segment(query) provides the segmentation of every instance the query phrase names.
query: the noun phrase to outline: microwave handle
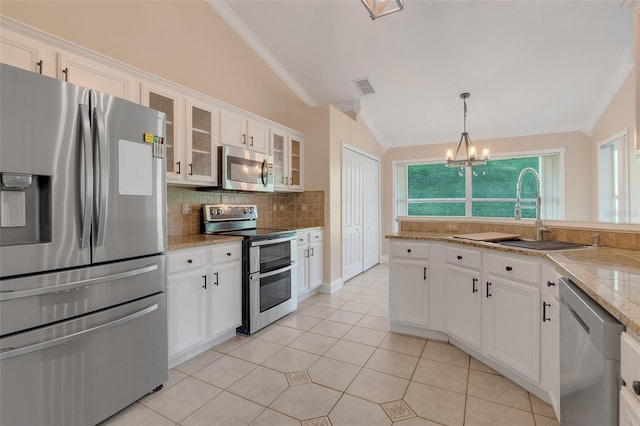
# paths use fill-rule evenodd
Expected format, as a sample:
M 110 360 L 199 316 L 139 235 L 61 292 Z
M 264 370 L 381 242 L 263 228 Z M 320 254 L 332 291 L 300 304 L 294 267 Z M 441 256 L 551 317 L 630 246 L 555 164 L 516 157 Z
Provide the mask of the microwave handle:
M 262 173 L 261 177 L 263 186 L 267 186 L 267 184 L 268 178 L 267 180 L 268 166 L 266 158 L 264 161 L 263 159 L 262 169 Z

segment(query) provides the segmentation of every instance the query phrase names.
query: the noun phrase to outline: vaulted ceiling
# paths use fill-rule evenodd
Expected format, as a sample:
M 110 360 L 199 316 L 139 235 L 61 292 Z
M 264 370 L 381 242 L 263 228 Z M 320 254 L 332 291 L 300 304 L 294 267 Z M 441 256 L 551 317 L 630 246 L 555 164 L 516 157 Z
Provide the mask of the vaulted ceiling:
M 359 0 L 226 0 L 208 1 L 272 67 L 309 106 L 331 104 L 346 110 L 357 110 L 384 148 L 457 141 L 462 130 L 462 102 L 458 94 L 469 91 L 467 127 L 472 140 L 578 130 L 589 134 L 604 109 L 633 68 L 634 60 L 632 9 L 615 0 L 597 1 L 443 1 L 405 0 L 405 10 L 372 21 Z M 375 94 L 362 95 L 352 80 L 368 77 Z

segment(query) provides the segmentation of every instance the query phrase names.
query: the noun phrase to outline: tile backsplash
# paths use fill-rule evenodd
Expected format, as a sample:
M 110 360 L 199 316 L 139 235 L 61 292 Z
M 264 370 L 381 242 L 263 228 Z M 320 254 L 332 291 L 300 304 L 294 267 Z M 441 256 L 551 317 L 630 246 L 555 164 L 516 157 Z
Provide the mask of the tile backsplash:
M 221 191 L 204 192 L 189 187 L 167 186 L 167 214 L 168 236 L 177 236 L 201 233 L 202 213 L 201 204 L 257 204 L 258 212 L 257 227 L 281 228 L 294 227 L 312 227 L 324 225 L 324 191 L 311 191 L 291 193 L 256 193 Z M 191 207 L 191 214 L 182 214 L 183 204 Z
M 482 232 L 498 232 L 518 234 L 526 238 L 534 238 L 534 229 L 532 225 L 516 225 L 466 222 L 456 222 L 455 220 L 423 222 L 422 221 L 401 221 L 400 231 L 451 234 L 462 234 Z M 544 233 L 544 239 L 572 242 L 587 245 L 592 245 L 591 236 L 595 234 L 600 235 L 600 246 L 627 249 L 640 250 L 640 234 L 633 232 L 620 232 L 608 230 L 580 229 L 558 226 L 552 226 L 549 233 Z M 459 229 L 455 231 L 446 230 L 446 225 L 457 224 Z

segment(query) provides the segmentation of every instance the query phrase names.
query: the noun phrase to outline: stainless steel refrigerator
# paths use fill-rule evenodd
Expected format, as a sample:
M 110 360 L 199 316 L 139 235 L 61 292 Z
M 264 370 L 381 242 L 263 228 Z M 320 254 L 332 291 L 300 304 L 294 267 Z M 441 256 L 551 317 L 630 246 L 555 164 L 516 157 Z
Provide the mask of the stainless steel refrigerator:
M 98 423 L 167 381 L 166 256 L 166 200 L 164 150 L 165 114 L 124 100 L 0 63 L 0 425 L 88 425 Z

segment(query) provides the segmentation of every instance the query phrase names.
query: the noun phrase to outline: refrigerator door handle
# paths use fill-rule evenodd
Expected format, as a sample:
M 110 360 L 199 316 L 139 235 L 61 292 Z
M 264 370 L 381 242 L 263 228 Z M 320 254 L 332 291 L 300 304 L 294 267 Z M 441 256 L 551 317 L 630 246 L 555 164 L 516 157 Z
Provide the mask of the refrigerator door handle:
M 0 302 L 2 301 L 45 294 L 71 290 L 72 289 L 82 287 L 87 287 L 109 281 L 114 281 L 147 273 L 158 269 L 158 264 L 153 264 L 139 268 L 114 274 L 87 279 L 73 282 L 65 284 L 14 291 L 0 291 Z
M 136 319 L 148 314 L 158 309 L 158 304 L 156 303 L 146 307 L 141 310 L 126 316 L 107 323 L 65 336 L 42 342 L 17 348 L 5 348 L 0 351 L 0 360 L 14 357 L 68 343 L 72 341 L 87 337 L 89 335 L 111 328 L 118 326 Z
M 104 112 L 99 107 L 95 107 L 93 117 L 95 142 L 97 146 L 97 155 L 98 159 L 96 167 L 96 177 L 98 181 L 97 193 L 95 198 L 96 202 L 97 218 L 97 227 L 96 246 L 101 246 L 104 242 L 106 223 L 107 193 L 108 177 L 108 154 L 107 154 Z
M 92 153 L 92 147 L 89 106 L 85 104 L 79 104 L 79 118 L 81 129 L 82 147 L 84 151 L 84 198 L 82 204 L 80 248 L 84 248 L 88 246 L 90 242 L 90 238 L 93 209 L 93 192 L 94 184 L 93 179 L 94 175 Z M 82 190 L 79 184 L 80 197 L 82 200 Z

